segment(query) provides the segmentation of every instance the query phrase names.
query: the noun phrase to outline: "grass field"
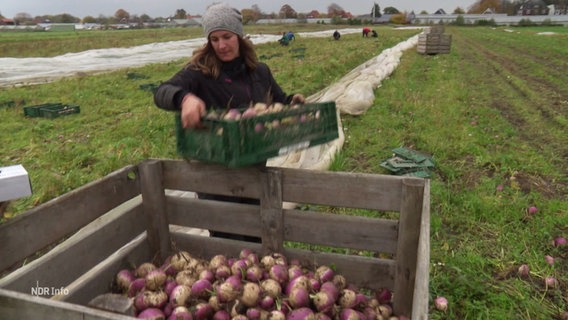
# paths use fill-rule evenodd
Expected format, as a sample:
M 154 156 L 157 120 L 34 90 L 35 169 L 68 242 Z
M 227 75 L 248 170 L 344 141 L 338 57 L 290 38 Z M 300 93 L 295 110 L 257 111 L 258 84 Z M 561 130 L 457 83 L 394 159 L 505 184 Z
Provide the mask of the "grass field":
M 551 246 L 555 236 L 568 236 L 568 104 L 568 34 L 565 28 L 469 28 L 447 27 L 446 32 L 452 35 L 452 53 L 441 55 L 420 55 L 414 50 L 407 51 L 395 73 L 378 88 L 373 106 L 362 116 L 342 116 L 347 141 L 331 170 L 387 174 L 379 163 L 392 155 L 391 149 L 402 146 L 432 154 L 437 164 L 432 179 L 430 297 L 444 296 L 450 301 L 447 313 L 431 309 L 430 319 L 560 319 L 568 310 L 568 248 Z M 7 211 L 6 219 L 129 164 L 151 157 L 176 158 L 172 115 L 155 108 L 150 93 L 139 86 L 166 80 L 183 65 L 185 60 L 96 75 L 67 79 L 43 85 L 0 89 L 0 101 L 15 101 L 17 106 L 0 108 L 1 148 L 0 165 L 22 163 L 30 173 L 34 192 L 32 196 L 12 202 Z M 357 66 L 420 31 L 382 28 L 379 39 L 363 39 L 357 34 L 344 36 L 339 43 L 327 38 L 298 39 L 292 46 L 306 47 L 305 59 L 295 59 L 289 49 L 272 44 L 258 45 L 258 54 L 271 58 L 265 60 L 285 90 L 301 92 L 308 96 L 326 87 Z M 22 110 L 23 105 L 51 102 L 75 103 L 81 106 L 80 114 L 52 120 L 24 118 Z M 111 47 L 124 41 L 138 44 L 187 37 L 178 29 L 157 36 L 143 31 L 124 33 L 125 37 L 93 36 L 92 43 L 98 47 Z M 79 34 L 44 39 L 41 56 L 61 55 L 74 40 L 79 51 L 88 49 Z M 0 35 L 0 53 L 4 56 L 28 56 L 30 41 L 23 36 Z M 522 263 L 530 267 L 529 277 L 520 278 L 516 271 Z M 546 286 L 543 279 L 554 276 L 559 283 L 554 287 Z M 142 79 L 129 79 L 128 72 L 144 75 Z M 526 210 L 535 205 L 539 210 L 532 215 Z M 555 259 L 554 265 L 545 261 L 547 254 Z M 278 33 L 280 27 L 262 31 Z M 538 35 L 553 30 L 555 35 Z

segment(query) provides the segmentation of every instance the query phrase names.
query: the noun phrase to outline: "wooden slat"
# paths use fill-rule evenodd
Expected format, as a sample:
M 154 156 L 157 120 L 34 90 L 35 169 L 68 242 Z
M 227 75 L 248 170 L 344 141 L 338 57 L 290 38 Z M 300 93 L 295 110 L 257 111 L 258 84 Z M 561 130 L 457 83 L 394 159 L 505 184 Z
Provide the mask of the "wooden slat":
M 143 262 L 152 261 L 154 254 L 150 249 L 145 232 L 144 232 L 103 261 L 68 285 L 64 294 L 60 294 L 52 297 L 53 300 L 65 301 L 83 305 L 87 305 L 90 300 L 99 295 L 110 292 L 111 287 L 111 283 L 120 269 L 125 268 L 131 269 Z
M 416 275 L 418 249 L 421 226 L 425 183 L 423 179 L 405 179 L 402 186 L 401 208 L 399 222 L 399 229 L 398 248 L 396 256 L 396 275 L 393 301 L 394 313 L 398 315 L 403 315 L 410 316 L 412 309 L 413 297 Z
M 54 320 L 132 320 L 136 318 L 91 308 L 60 301 L 55 301 L 48 299 L 31 295 L 7 290 L 0 288 L 0 314 L 2 319 L 31 319 Z
M 311 211 L 289 210 L 283 210 L 283 220 L 284 240 L 305 243 L 379 252 L 386 253 L 395 253 L 397 248 L 398 228 L 398 220 L 392 220 L 353 216 L 338 215 Z M 189 227 L 229 232 L 254 236 L 260 236 L 261 225 L 258 206 L 167 196 L 169 219 L 172 224 Z
M 237 257 L 242 249 L 247 248 L 255 252 L 262 252 L 262 247 L 260 243 L 245 242 L 243 241 L 197 235 L 177 231 L 173 231 L 171 235 L 172 240 L 176 248 L 187 251 L 194 255 L 203 259 L 209 259 L 218 254 L 223 254 L 229 257 Z
M 64 287 L 73 281 L 95 265 L 106 258 L 145 230 L 143 225 L 138 222 L 142 217 L 141 198 L 137 197 L 110 211 L 94 221 L 41 257 L 9 274 L 0 280 L 0 287 L 20 292 L 30 293 L 31 289 L 38 286 L 42 287 L 59 288 Z
M 392 290 L 394 286 L 396 265 L 394 260 L 374 258 L 354 255 L 336 254 L 310 251 L 298 249 L 285 249 L 283 254 L 291 259 L 297 258 L 304 265 L 326 265 L 333 266 L 337 274 L 341 274 L 347 279 L 348 283 L 352 283 L 359 287 L 375 290 L 383 288 L 388 288 Z
M 280 171 L 272 169 L 267 169 L 262 176 L 263 191 L 260 200 L 260 213 L 262 242 L 264 254 L 271 252 L 282 252 L 284 241 L 284 223 L 282 207 L 282 187 Z
M 209 200 L 202 200 L 190 198 L 184 198 L 172 196 L 167 196 L 167 204 L 168 218 L 171 224 L 183 226 L 238 234 L 259 237 L 261 236 L 261 225 L 259 216 L 260 206 Z
M 162 165 L 160 161 L 154 160 L 149 160 L 140 164 L 141 189 L 146 226 L 149 241 L 152 251 L 156 253 L 156 257 L 162 262 L 171 252 L 169 232 L 169 224 L 166 209 L 166 203 L 165 190 L 162 184 Z
M 283 194 L 283 200 L 288 202 L 315 204 L 353 208 L 371 209 L 385 211 L 400 211 L 400 191 L 401 177 L 395 176 L 363 174 L 339 172 L 332 172 L 282 168 Z
M 424 197 L 422 205 L 422 216 L 420 228 L 420 234 L 418 248 L 418 254 L 416 270 L 416 279 L 414 289 L 411 320 L 428 320 L 429 300 L 429 277 L 430 255 L 430 184 L 429 180 L 425 180 Z
M 374 209 L 384 211 L 400 211 L 400 185 L 403 177 L 384 175 L 317 171 L 302 169 L 274 168 L 282 171 L 283 193 L 283 201 L 299 203 L 316 204 L 354 208 Z M 170 160 L 164 160 L 163 164 L 164 172 L 164 187 L 169 189 L 248 197 L 259 199 L 261 194 L 260 174 L 262 173 L 262 168 L 251 167 L 234 169 L 213 165 L 207 165 L 202 163 Z M 338 192 L 338 186 L 341 186 L 341 192 Z
M 231 196 L 245 197 L 259 199 L 261 194 L 260 179 L 260 169 L 255 167 L 237 168 L 229 168 L 222 166 L 194 162 L 175 160 L 163 160 L 163 180 L 164 188 L 169 189 L 207 193 Z
M 128 166 L 113 173 L 103 178 L 88 184 L 19 215 L 0 226 L 0 257 L 0 271 L 7 269 L 38 251 L 59 241 L 113 208 L 134 197 L 140 193 L 137 177 L 137 166 Z
M 363 217 L 330 214 L 296 210 L 285 210 L 285 240 L 321 245 L 340 248 L 346 248 L 358 250 L 365 250 L 384 253 L 396 253 L 397 246 L 398 226 L 398 220 L 392 220 Z

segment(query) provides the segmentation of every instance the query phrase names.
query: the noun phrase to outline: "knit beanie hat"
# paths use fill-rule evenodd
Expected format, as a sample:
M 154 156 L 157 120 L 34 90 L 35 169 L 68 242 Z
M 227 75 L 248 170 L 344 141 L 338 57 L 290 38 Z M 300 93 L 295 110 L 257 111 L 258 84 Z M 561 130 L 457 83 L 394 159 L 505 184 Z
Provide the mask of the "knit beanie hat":
M 219 30 L 224 30 L 232 32 L 242 37 L 243 33 L 242 15 L 238 10 L 231 7 L 226 4 L 220 3 L 209 6 L 202 18 L 202 23 L 206 38 L 213 32 Z

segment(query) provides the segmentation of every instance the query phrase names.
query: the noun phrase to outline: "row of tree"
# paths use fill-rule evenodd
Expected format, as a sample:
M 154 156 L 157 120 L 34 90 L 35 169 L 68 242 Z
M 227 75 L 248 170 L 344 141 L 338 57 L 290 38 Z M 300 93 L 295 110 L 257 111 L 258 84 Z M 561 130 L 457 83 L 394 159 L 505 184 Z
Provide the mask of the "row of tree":
M 45 15 L 32 17 L 29 13 L 22 12 L 17 14 L 12 18 L 16 24 L 32 24 L 49 22 L 54 23 L 99 23 L 103 24 L 114 23 L 125 23 L 163 22 L 173 19 L 186 19 L 192 17 L 190 13 L 183 9 L 177 9 L 173 15 L 166 17 L 155 17 L 153 18 L 146 14 L 139 15 L 132 15 L 124 9 L 118 9 L 112 17 L 101 15 L 97 17 L 87 16 L 82 19 L 69 14 Z M 335 17 L 348 18 L 353 16 L 337 4 L 333 3 L 327 7 L 327 13 L 321 13 L 316 10 L 306 13 L 299 13 L 287 4 L 282 6 L 278 13 L 266 13 L 261 10 L 258 5 L 254 5 L 250 8 L 241 10 L 243 15 L 244 23 L 261 19 L 273 19 L 278 18 L 282 19 L 295 18 L 331 18 Z M 4 18 L 0 12 L 0 18 Z
M 12 18 L 16 24 L 33 24 L 49 22 L 56 23 L 98 23 L 102 24 L 127 23 L 164 22 L 173 19 L 186 19 L 193 16 L 184 9 L 177 9 L 174 14 L 168 17 L 157 17 L 153 18 L 146 14 L 139 15 L 132 15 L 123 9 L 118 9 L 113 16 L 109 17 L 102 15 L 97 17 L 87 16 L 82 19 L 73 16 L 69 14 L 47 15 L 33 17 L 27 13 L 19 13 Z M 266 13 L 261 10 L 258 5 L 254 5 L 250 8 L 241 10 L 243 17 L 244 23 L 254 22 L 260 19 L 273 19 L 277 18 L 284 19 L 297 18 L 301 19 L 308 18 L 352 18 L 352 14 L 333 2 L 327 8 L 327 13 L 321 13 L 316 10 L 306 13 L 297 13 L 290 5 L 286 4 L 281 7 L 278 13 Z M 515 15 L 518 11 L 520 7 L 527 0 L 477 0 L 466 10 L 460 7 L 455 8 L 452 13 L 457 14 L 473 14 L 486 12 L 488 9 L 495 13 L 501 13 L 511 15 Z M 546 5 L 554 5 L 560 8 L 566 8 L 568 5 L 568 0 L 543 0 Z M 369 13 L 371 17 L 378 17 L 382 16 L 380 6 L 375 2 Z M 402 14 L 397 8 L 389 6 L 383 9 L 383 14 L 391 15 Z M 426 14 L 429 12 L 423 11 L 419 14 Z M 4 18 L 1 13 L 0 18 Z

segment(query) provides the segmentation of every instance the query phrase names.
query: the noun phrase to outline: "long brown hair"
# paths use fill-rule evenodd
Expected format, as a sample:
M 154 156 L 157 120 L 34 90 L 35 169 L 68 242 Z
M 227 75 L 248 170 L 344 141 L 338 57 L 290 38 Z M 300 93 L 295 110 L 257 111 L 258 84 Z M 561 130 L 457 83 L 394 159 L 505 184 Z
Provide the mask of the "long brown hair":
M 221 71 L 222 61 L 218 59 L 215 53 L 210 40 L 208 39 L 207 43 L 203 46 L 195 50 L 190 60 L 186 66 L 188 68 L 201 71 L 204 75 L 211 76 L 214 78 L 218 78 Z M 253 45 L 250 40 L 242 38 L 241 36 L 237 35 L 239 43 L 239 51 L 240 57 L 242 57 L 249 72 L 255 70 L 258 63 L 258 59 Z

